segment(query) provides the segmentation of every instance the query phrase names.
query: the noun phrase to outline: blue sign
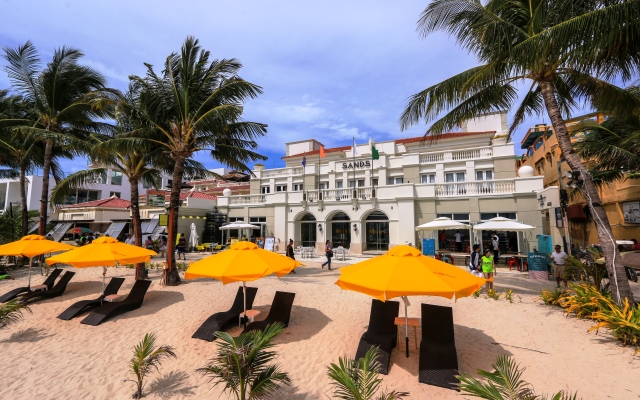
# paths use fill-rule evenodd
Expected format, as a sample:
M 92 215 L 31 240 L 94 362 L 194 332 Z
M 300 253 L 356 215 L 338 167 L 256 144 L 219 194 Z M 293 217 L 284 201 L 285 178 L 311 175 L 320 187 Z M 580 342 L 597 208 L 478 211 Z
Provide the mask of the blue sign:
M 423 238 L 422 241 L 422 254 L 428 256 L 435 256 L 435 239 L 429 239 Z
M 528 252 L 528 262 L 529 268 L 528 266 L 529 271 L 543 271 L 547 272 L 548 268 L 547 264 L 548 262 L 547 257 L 545 253 L 535 252 Z

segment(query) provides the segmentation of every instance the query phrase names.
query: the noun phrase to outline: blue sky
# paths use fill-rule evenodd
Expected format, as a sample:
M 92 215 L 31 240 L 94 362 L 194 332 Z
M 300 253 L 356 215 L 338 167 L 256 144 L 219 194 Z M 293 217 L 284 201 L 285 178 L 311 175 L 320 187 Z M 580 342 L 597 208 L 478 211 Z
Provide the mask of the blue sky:
M 144 74 L 143 62 L 152 63 L 159 72 L 166 56 L 179 49 L 186 36 L 195 35 L 214 58 L 238 58 L 243 64 L 242 77 L 263 87 L 264 95 L 246 105 L 246 119 L 268 123 L 268 136 L 260 141 L 260 152 L 268 157 L 267 168 L 282 166 L 286 142 L 311 138 L 318 139 L 328 147 L 350 144 L 353 136 L 359 143 L 422 135 L 427 127 L 423 125 L 401 132 L 398 120 L 408 96 L 476 64 L 474 60 L 442 34 L 434 34 L 422 39 L 416 31 L 416 22 L 429 1 L 278 1 L 145 1 L 98 0 L 40 1 L 0 0 L 0 46 L 14 47 L 28 40 L 34 42 L 44 60 L 49 59 L 54 48 L 64 45 L 80 48 L 85 54 L 83 62 L 100 70 L 108 79 L 110 86 L 125 90 L 130 74 Z M 528 127 L 541 121 L 542 117 L 526 121 L 513 140 L 518 143 Z M 85 167 L 83 159 L 64 164 L 64 170 L 70 172 Z M 220 166 L 202 153 L 197 158 L 212 168 Z M 0 72 L 0 89 L 10 86 L 6 74 Z

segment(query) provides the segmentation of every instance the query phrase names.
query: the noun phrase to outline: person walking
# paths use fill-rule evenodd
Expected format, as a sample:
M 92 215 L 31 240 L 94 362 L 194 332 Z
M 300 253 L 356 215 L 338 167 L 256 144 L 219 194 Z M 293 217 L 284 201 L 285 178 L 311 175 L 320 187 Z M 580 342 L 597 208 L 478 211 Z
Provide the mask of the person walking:
M 162 258 L 166 258 L 167 242 L 166 236 L 162 236 L 160 237 L 159 246 L 160 255 Z
M 291 258 L 291 259 L 295 260 L 295 255 L 293 245 L 293 241 L 294 240 L 290 239 L 286 249 L 286 253 L 287 257 Z M 294 270 L 296 269 L 292 269 L 291 273 L 298 273 Z
M 455 235 L 454 235 L 456 246 L 456 250 L 458 253 L 462 252 L 462 242 L 464 237 L 463 236 L 460 232 L 461 231 L 456 231 Z
M 179 239 L 178 238 L 177 254 L 177 258 L 178 260 L 181 253 L 184 261 L 185 260 L 186 262 L 186 240 L 184 234 L 181 233 Z
M 494 263 L 497 263 L 499 259 L 500 254 L 499 243 L 499 238 L 496 232 L 492 238 L 493 257 Z
M 487 290 L 493 289 L 493 281 L 496 274 L 494 262 L 494 258 L 491 254 L 491 250 L 486 248 L 485 254 L 481 259 L 481 266 L 484 277 L 487 280 L 486 285 Z
M 333 256 L 333 252 L 331 246 L 331 242 L 327 239 L 325 246 L 325 253 L 327 258 L 327 262 L 323 263 L 321 267 L 324 268 L 325 265 L 328 265 L 328 270 L 331 270 L 331 259 Z
M 568 256 L 562 249 L 560 245 L 555 245 L 555 252 L 551 253 L 551 257 L 554 267 L 554 276 L 557 283 L 556 288 L 560 288 L 560 281 L 562 280 L 564 283 L 564 288 L 567 289 L 568 284 L 566 274 L 566 263 Z
M 470 255 L 470 263 L 469 265 L 470 271 L 473 275 L 477 276 L 482 277 L 482 274 L 480 266 L 479 268 L 480 256 L 480 246 L 477 244 L 475 244 L 472 251 Z

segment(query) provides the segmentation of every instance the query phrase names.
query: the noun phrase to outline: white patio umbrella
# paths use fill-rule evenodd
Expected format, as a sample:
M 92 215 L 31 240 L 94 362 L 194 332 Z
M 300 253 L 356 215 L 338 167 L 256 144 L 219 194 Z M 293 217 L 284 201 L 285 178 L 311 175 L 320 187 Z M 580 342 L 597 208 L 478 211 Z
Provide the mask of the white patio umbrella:
M 494 231 L 508 231 L 523 232 L 528 232 L 536 228 L 535 227 L 527 224 L 522 223 L 503 217 L 495 217 L 486 222 L 477 224 L 473 226 L 473 231 L 481 231 L 485 230 Z M 525 249 L 528 249 L 528 245 L 527 241 L 523 238 L 525 245 Z
M 469 229 L 469 233 L 470 245 L 474 244 L 473 243 L 473 232 L 470 230 L 471 226 L 451 219 L 447 217 L 439 217 L 432 221 L 415 227 L 416 231 L 427 231 L 448 230 Z
M 229 224 L 223 226 L 218 229 L 223 230 L 236 230 L 236 228 L 239 232 L 239 236 L 238 239 L 240 239 L 242 229 L 260 229 L 260 227 L 258 226 L 246 223 L 245 222 L 240 220 L 241 221 L 236 221 Z
M 192 249 L 198 246 L 199 236 L 198 236 L 196 228 L 195 223 L 191 223 L 190 227 L 189 246 Z

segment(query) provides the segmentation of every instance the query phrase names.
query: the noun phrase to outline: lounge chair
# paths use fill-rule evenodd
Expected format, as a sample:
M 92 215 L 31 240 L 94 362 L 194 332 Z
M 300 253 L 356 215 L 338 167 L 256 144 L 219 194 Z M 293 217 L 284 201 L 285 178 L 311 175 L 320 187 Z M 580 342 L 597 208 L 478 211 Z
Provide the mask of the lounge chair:
M 102 304 L 93 311 L 82 320 L 81 323 L 96 326 L 98 325 L 111 316 L 121 313 L 137 309 L 142 305 L 146 292 L 151 284 L 151 280 L 137 280 L 129 293 L 125 299 L 121 301 Z
M 378 346 L 378 351 L 377 360 L 381 365 L 380 373 L 387 375 L 389 370 L 391 350 L 396 347 L 397 337 L 397 327 L 394 320 L 398 316 L 400 303 L 396 301 L 389 301 L 383 302 L 374 298 L 372 302 L 368 329 L 362 336 L 359 343 L 355 359 L 358 360 L 364 357 L 371 347 Z
M 0 297 L 0 302 L 3 303 L 13 299 L 19 295 L 26 292 L 30 292 L 29 287 L 20 287 L 12 290 Z M 49 275 L 42 284 L 47 286 L 47 290 L 49 290 L 53 287 L 55 280 L 60 274 L 64 270 L 57 268 L 51 271 Z
M 104 303 L 103 300 L 105 296 L 116 294 L 125 280 L 124 278 L 119 278 L 113 277 L 105 288 L 104 292 L 97 299 L 91 300 L 83 300 L 75 303 L 60 314 L 57 318 L 64 320 L 69 320 L 84 312 L 88 311 L 97 307 Z
M 433 305 L 421 304 L 422 322 L 422 339 L 420 345 L 419 370 L 419 382 L 451 389 L 458 390 L 458 364 L 455 344 L 452 308 Z
M 264 320 L 253 322 L 246 326 L 246 327 L 242 333 L 244 333 L 255 330 L 263 331 L 267 326 L 279 321 L 286 327 L 288 326 L 292 307 L 295 296 L 295 293 L 276 291 L 275 296 L 268 315 Z
M 192 338 L 202 339 L 210 342 L 216 339 L 215 332 L 222 330 L 228 325 L 235 322 L 244 309 L 244 297 L 242 287 L 239 287 L 233 304 L 229 310 L 225 312 L 219 312 L 212 315 L 201 325 L 193 335 Z M 251 310 L 258 289 L 253 287 L 246 287 L 247 304 L 247 310 Z
M 52 298 L 60 296 L 65 292 L 67 285 L 72 278 L 76 272 L 66 271 L 54 286 L 50 290 L 42 291 L 34 291 L 27 293 L 23 294 L 18 297 L 22 302 L 34 302 L 39 300 Z

